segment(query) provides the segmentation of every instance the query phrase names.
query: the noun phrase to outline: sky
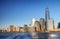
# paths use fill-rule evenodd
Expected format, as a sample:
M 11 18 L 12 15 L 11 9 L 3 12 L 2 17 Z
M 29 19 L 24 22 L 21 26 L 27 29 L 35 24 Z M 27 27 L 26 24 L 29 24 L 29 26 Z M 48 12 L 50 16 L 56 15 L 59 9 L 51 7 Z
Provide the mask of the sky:
M 42 18 L 45 18 L 45 8 L 48 6 L 50 14 L 50 17 L 53 18 L 55 27 L 57 27 L 58 23 L 59 21 L 60 23 L 60 0 L 0 0 L 0 29 L 6 28 L 10 26 L 9 25 L 22 26 L 25 24 L 29 25 L 30 23 L 31 25 L 31 19 L 34 18 L 39 21 L 41 17 Z

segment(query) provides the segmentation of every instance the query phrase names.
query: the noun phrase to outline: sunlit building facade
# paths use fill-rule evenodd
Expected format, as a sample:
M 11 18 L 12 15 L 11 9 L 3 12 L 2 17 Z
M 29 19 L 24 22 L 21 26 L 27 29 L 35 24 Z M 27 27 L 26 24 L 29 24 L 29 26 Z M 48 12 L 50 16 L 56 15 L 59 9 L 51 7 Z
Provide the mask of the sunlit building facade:
M 40 18 L 40 19 L 41 31 L 45 31 L 46 30 L 45 26 L 45 22 L 44 18 Z
M 20 27 L 20 32 L 24 32 L 24 27 Z
M 34 26 L 36 19 L 34 17 L 31 21 L 31 26 Z
M 21 32 L 20 27 L 16 27 L 16 32 Z
M 28 25 L 25 24 L 24 27 L 24 32 L 29 32 L 29 28 Z
M 35 31 L 37 32 L 41 32 L 41 27 L 39 21 L 36 21 L 35 24 Z
M 13 26 L 15 25 L 10 25 L 10 32 L 16 32 L 16 27 Z
M 10 25 L 10 32 L 13 32 L 14 26 L 15 25 Z
M 48 31 L 52 31 L 54 28 L 54 21 L 51 17 L 49 20 L 48 18 L 48 27 L 49 25 L 48 29 L 47 27 Z

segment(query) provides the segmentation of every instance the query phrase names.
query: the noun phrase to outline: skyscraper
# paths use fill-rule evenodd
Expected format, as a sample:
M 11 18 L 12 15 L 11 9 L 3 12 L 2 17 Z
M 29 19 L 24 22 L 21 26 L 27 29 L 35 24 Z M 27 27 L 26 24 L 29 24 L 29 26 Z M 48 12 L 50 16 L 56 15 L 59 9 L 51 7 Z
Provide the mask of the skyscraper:
M 34 17 L 31 22 L 31 26 L 34 26 L 36 20 L 35 19 Z
M 40 18 L 40 23 L 42 28 L 45 24 L 45 22 L 44 18 Z
M 45 19 L 44 18 L 40 18 L 40 23 L 42 32 L 43 31 L 45 31 Z
M 54 28 L 54 21 L 51 17 L 49 20 L 48 18 L 48 31 L 52 31 Z
M 14 25 L 10 25 L 10 32 L 14 32 L 15 30 Z
M 48 25 L 48 19 L 50 19 L 50 16 L 49 9 L 50 8 L 46 7 L 45 12 L 45 17 L 46 29 L 46 31 L 49 26 Z
M 41 30 L 40 22 L 38 21 L 36 21 L 35 24 L 35 30 L 36 32 L 40 32 Z
M 45 18 L 46 30 L 49 30 L 47 31 L 52 30 L 54 29 L 54 20 L 50 18 L 49 8 L 47 7 L 46 6 L 45 13 Z
M 10 25 L 10 32 L 14 31 L 13 30 L 14 25 Z

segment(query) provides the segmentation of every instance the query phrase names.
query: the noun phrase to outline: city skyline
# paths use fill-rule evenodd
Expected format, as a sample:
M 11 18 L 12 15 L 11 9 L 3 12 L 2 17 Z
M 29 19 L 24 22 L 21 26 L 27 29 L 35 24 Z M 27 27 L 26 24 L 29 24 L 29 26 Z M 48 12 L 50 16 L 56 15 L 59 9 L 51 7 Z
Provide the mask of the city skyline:
M 34 0 L 36 1 L 32 0 L 26 1 L 28 0 L 24 1 L 25 0 L 21 1 L 23 0 L 17 1 L 18 0 L 15 1 L 1 1 L 1 5 L 0 9 L 1 7 L 0 13 L 1 11 L 0 15 L 0 19 L 1 17 L 0 22 L 0 26 L 1 28 L 0 29 L 5 28 L 10 26 L 8 25 L 14 24 L 12 25 L 23 26 L 24 24 L 28 24 L 28 26 L 31 22 L 31 19 L 34 18 L 37 20 L 39 20 L 41 18 L 45 18 L 45 10 L 46 6 L 48 6 L 51 18 L 55 19 L 54 20 L 54 22 L 55 28 L 56 26 L 58 23 L 59 21 L 60 23 L 60 17 L 59 19 L 60 15 L 59 16 L 60 12 L 59 10 L 60 10 L 59 6 L 60 8 L 59 2 L 60 4 L 60 1 L 58 0 L 57 1 L 55 0 L 51 1 L 53 0 L 46 0 L 48 1 L 42 0 Z M 58 14 L 57 15 L 57 13 L 58 13 Z

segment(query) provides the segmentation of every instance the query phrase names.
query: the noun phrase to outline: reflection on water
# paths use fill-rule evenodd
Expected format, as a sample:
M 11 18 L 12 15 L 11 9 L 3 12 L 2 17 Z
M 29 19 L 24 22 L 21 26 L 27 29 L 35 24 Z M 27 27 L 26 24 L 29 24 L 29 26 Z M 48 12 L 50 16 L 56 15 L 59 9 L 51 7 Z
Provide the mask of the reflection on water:
M 60 39 L 60 33 L 58 32 L 54 32 L 50 33 L 0 33 L 0 39 Z
M 49 37 L 57 37 L 57 35 L 55 34 L 50 34 Z
M 57 39 L 58 37 L 57 36 L 59 35 L 55 34 L 49 34 L 49 38 L 47 39 Z

